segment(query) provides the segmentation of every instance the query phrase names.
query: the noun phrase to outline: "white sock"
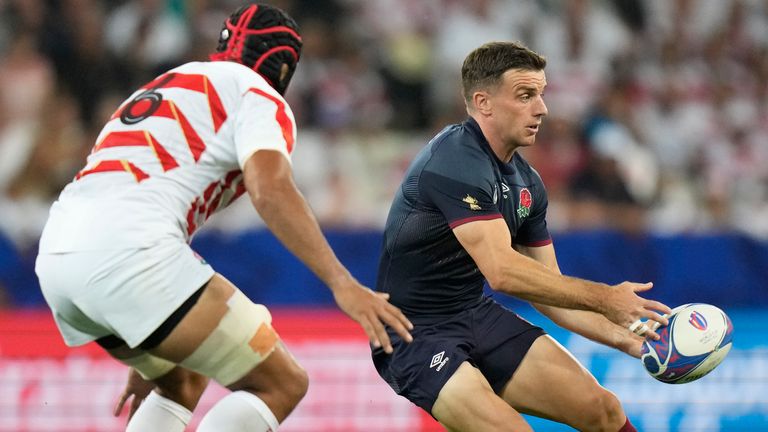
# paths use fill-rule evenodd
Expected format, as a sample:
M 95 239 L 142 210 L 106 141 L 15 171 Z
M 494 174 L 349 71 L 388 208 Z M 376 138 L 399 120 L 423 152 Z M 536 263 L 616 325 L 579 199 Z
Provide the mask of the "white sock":
M 217 402 L 203 418 L 197 430 L 199 432 L 274 432 L 278 429 L 278 421 L 267 405 L 254 394 L 244 391 L 234 391 Z
M 192 412 L 183 406 L 152 391 L 141 404 L 131 419 L 126 428 L 126 432 L 184 432 L 184 431 L 192 416 Z

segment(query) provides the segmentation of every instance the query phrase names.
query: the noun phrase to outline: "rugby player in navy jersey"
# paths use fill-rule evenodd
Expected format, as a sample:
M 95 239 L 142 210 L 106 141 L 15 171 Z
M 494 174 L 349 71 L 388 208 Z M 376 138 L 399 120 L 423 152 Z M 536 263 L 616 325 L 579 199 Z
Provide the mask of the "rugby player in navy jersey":
M 666 305 L 636 295 L 651 288 L 653 284 L 626 282 L 613 286 L 561 275 L 546 224 L 547 196 L 541 178 L 516 150 L 532 145 L 547 110 L 542 96 L 546 87 L 545 58 L 519 44 L 510 42 L 492 42 L 479 47 L 467 56 L 462 67 L 462 85 L 469 118 L 462 123 L 446 127 L 415 157 L 395 197 L 386 223 L 377 286 L 415 325 L 410 345 L 391 332 L 394 350 L 390 356 L 380 348 L 373 348 L 373 359 L 378 372 L 394 390 L 428 412 L 451 431 L 531 431 L 521 412 L 547 418 L 586 431 L 635 431 L 615 395 L 601 386 L 563 347 L 538 328 L 483 294 L 485 281 L 495 291 L 528 301 L 559 326 L 639 358 L 643 337 L 657 338 L 653 325 L 668 322 L 662 314 L 671 312 Z

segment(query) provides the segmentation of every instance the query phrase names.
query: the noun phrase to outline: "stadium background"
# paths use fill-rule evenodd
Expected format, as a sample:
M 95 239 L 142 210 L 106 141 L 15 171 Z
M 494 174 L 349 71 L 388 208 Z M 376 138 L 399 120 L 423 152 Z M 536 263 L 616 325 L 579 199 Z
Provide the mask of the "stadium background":
M 383 222 L 391 197 L 411 156 L 443 125 L 464 119 L 457 79 L 461 60 L 471 49 L 489 40 L 520 40 L 548 57 L 546 99 L 550 111 L 535 147 L 524 152 L 545 179 L 550 196 L 550 226 L 564 273 L 610 282 L 654 280 L 656 286 L 648 295 L 667 303 L 708 302 L 722 307 L 736 326 L 734 349 L 722 366 L 699 382 L 678 386 L 663 385 L 649 378 L 636 360 L 554 328 L 523 304 L 502 298 L 527 318 L 543 325 L 623 401 L 632 420 L 641 431 L 768 431 L 768 314 L 768 7 L 765 0 L 283 0 L 272 2 L 296 16 L 305 37 L 305 52 L 288 95 L 300 128 L 294 159 L 297 179 L 343 262 L 364 282 L 373 284 Z M 213 47 L 222 19 L 238 2 L 226 0 L 0 0 L 0 431 L 116 431 L 125 422 L 109 414 L 125 378 L 125 369 L 91 346 L 69 351 L 61 344 L 42 301 L 33 272 L 36 242 L 51 201 L 81 166 L 103 122 L 127 93 L 168 67 L 205 56 Z M 374 373 L 362 332 L 336 311 L 326 289 L 277 243 L 245 201 L 217 216 L 193 242 L 197 251 L 256 300 L 275 310 L 275 325 L 312 376 L 309 395 L 281 431 L 400 431 L 439 430 L 430 418 L 393 393 Z M 536 431 L 563 431 L 569 429 L 532 418 Z M 223 391 L 212 384 L 202 404 L 209 405 Z

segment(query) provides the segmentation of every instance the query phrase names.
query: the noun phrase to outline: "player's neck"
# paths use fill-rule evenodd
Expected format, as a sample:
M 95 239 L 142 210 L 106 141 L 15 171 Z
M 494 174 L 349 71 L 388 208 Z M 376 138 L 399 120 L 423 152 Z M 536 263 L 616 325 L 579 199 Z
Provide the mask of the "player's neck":
M 505 141 L 499 133 L 495 130 L 491 124 L 482 120 L 475 118 L 480 128 L 490 147 L 499 160 L 505 163 L 510 162 L 518 147 L 518 146 Z
M 509 163 L 517 150 L 518 146 L 512 146 L 500 139 L 499 138 L 495 144 L 490 141 L 488 141 L 491 148 L 501 162 Z

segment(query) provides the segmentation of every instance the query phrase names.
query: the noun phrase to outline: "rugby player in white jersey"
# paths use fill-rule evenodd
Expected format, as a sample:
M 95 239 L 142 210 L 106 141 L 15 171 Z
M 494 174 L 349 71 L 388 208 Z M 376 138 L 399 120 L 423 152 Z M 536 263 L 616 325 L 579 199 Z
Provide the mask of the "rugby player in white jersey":
M 273 234 L 332 290 L 338 306 L 364 328 L 373 345 L 392 351 L 385 324 L 409 340 L 412 326 L 399 310 L 387 302 L 387 295 L 377 294 L 360 284 L 334 256 L 307 204 L 293 182 L 290 159 L 295 146 L 296 126 L 291 109 L 282 97 L 298 62 L 302 43 L 295 22 L 281 10 L 264 4 L 247 4 L 227 18 L 211 61 L 188 63 L 166 72 L 131 95 L 117 110 L 102 130 L 85 166 L 54 203 L 41 240 L 36 270 L 43 292 L 66 344 L 73 347 L 94 341 L 156 386 L 128 424 L 127 431 L 183 431 L 210 377 L 232 390 L 203 417 L 198 431 L 274 431 L 300 401 L 307 389 L 307 374 L 279 341 L 266 306 L 255 304 L 191 250 L 189 240 L 206 219 L 245 192 Z

